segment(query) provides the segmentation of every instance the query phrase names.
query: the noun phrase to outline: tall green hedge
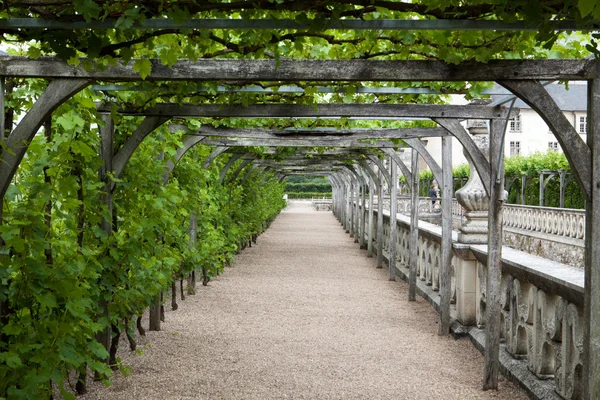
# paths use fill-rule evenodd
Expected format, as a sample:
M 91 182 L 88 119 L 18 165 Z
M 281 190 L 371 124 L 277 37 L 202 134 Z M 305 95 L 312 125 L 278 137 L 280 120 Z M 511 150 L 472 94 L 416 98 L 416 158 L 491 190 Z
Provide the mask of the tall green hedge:
M 522 204 L 521 197 L 521 191 L 522 183 L 521 176 L 525 176 L 525 200 L 524 204 L 529 205 L 539 206 L 539 191 L 540 171 L 567 171 L 567 185 L 565 191 L 565 208 L 583 209 L 585 205 L 585 200 L 582 192 L 572 175 L 570 167 L 564 153 L 550 151 L 545 153 L 537 153 L 527 156 L 513 156 L 505 159 L 505 187 L 508 192 L 507 204 Z M 547 184 L 544 195 L 544 206 L 551 207 L 560 207 L 560 178 L 556 174 Z M 460 189 L 466 182 L 470 174 L 470 168 L 467 163 L 453 168 L 454 190 Z M 431 171 L 427 170 L 420 173 L 420 196 L 428 196 L 429 188 L 434 180 Z M 406 182 L 402 176 L 401 181 Z

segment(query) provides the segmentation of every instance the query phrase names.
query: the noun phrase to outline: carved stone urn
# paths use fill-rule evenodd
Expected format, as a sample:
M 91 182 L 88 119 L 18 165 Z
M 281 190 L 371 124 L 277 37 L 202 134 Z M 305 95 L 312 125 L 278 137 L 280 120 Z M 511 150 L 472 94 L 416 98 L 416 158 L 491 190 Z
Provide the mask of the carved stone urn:
M 459 230 L 459 241 L 462 243 L 487 243 L 488 223 L 489 198 L 473 162 L 469 154 L 464 149 L 463 152 L 470 166 L 470 176 L 466 184 L 455 193 L 458 202 L 465 210 L 464 216 L 465 220 Z M 473 134 L 473 138 L 478 147 L 487 157 L 489 147 L 487 135 L 482 135 L 483 131 L 487 134 L 487 128 L 477 123 L 467 129 Z

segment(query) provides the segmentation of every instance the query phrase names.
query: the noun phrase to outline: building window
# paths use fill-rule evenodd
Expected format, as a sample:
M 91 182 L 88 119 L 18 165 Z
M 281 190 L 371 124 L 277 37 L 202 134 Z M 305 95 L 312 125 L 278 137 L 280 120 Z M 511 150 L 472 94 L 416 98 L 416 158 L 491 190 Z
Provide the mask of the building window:
M 587 132 L 587 116 L 581 116 L 583 117 L 579 117 L 579 133 L 584 134 L 588 133 Z
M 521 122 L 520 115 L 517 115 L 516 117 L 510 120 L 509 131 L 512 132 L 522 132 Z
M 548 151 L 558 151 L 559 147 L 558 146 L 558 142 L 548 142 Z
M 520 141 L 510 141 L 510 156 L 520 155 Z

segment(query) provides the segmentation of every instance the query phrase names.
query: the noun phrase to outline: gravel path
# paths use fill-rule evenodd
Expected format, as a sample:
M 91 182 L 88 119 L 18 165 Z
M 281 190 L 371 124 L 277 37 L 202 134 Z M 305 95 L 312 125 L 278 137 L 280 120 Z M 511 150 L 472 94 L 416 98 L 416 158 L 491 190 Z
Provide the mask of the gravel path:
M 368 259 L 329 212 L 313 212 L 308 203 L 292 202 L 266 233 L 259 237 L 257 245 L 247 249 L 237 258 L 235 265 L 205 287 L 200 286 L 198 294 L 180 302 L 179 311 L 168 311 L 162 332 L 150 332 L 138 341 L 144 354 L 131 353 L 123 340 L 119 354 L 131 371 L 130 376 L 115 373 L 112 387 L 106 388 L 96 382 L 84 399 L 423 399 L 527 399 L 526 395 L 501 377 L 501 391 L 484 392 L 480 390 L 484 359 L 468 341 L 436 336 L 437 313 L 420 297 L 416 303 L 407 303 L 407 287 L 403 282 L 388 282 L 386 270 L 376 270 L 374 259 Z

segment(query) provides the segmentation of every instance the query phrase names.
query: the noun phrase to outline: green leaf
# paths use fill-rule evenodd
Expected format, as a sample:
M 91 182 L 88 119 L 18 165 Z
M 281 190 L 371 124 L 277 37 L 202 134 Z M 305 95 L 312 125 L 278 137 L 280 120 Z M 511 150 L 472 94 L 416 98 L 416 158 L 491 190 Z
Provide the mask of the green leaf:
M 597 7 L 597 0 L 579 0 L 578 3 L 579 9 L 582 17 L 585 17 L 591 14 L 593 10 Z
M 21 360 L 20 358 L 16 353 L 12 352 L 2 352 L 4 353 L 0 353 L 0 362 L 4 362 L 9 368 L 15 368 L 19 367 L 23 365 Z
M 139 72 L 141 78 L 144 79 L 148 76 L 149 76 L 152 71 L 152 65 L 149 59 L 137 59 L 134 63 L 133 68 L 134 72 Z
M 74 0 L 73 3 L 76 11 L 80 14 L 84 16 L 85 20 L 89 22 L 90 20 L 94 19 L 98 19 L 102 10 L 102 8 L 92 0 Z

